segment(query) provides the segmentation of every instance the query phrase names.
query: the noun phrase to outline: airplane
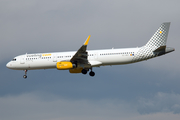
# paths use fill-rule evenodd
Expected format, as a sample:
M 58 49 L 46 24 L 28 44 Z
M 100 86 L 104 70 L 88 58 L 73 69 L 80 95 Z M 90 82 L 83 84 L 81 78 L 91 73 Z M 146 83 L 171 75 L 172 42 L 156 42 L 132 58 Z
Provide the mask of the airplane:
M 6 67 L 10 69 L 17 70 L 24 70 L 26 74 L 22 77 L 27 79 L 27 71 L 29 70 L 44 69 L 51 69 L 55 68 L 58 70 L 69 70 L 70 73 L 78 73 L 87 74 L 88 70 L 90 76 L 95 76 L 95 72 L 91 71 L 93 67 L 98 67 L 102 66 L 115 65 L 129 64 L 138 62 L 142 61 L 156 57 L 175 51 L 175 49 L 170 47 L 166 47 L 166 45 L 170 24 L 170 22 L 164 22 L 166 23 L 162 23 L 155 33 L 148 42 L 144 46 L 140 47 L 133 48 L 115 49 L 90 50 L 87 50 L 87 46 L 91 36 L 89 35 L 85 42 L 84 43 L 79 49 L 80 50 L 69 52 L 63 52 L 43 53 L 39 53 L 19 55 L 6 64 Z

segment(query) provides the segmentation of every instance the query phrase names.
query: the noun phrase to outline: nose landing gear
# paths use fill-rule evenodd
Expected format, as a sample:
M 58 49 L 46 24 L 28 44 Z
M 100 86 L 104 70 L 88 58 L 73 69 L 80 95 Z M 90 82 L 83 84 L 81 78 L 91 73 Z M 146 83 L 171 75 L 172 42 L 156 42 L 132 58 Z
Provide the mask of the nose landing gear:
M 29 70 L 25 70 L 25 75 L 23 77 L 25 80 L 27 77 L 27 71 Z

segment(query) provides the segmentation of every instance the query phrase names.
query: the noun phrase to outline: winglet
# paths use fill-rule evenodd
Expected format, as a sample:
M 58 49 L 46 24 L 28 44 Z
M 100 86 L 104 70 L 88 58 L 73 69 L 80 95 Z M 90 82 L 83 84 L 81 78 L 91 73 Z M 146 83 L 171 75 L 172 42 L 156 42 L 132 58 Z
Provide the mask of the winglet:
M 84 44 L 84 45 L 88 45 L 89 40 L 91 36 L 92 35 L 89 35 Z

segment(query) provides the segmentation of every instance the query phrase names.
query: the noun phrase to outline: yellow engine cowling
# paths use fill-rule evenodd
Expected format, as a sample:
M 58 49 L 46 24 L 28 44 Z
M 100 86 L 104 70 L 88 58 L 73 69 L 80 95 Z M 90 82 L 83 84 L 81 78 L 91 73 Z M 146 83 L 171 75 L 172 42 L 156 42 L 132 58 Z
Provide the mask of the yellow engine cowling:
M 72 68 L 74 69 L 69 69 L 69 72 L 72 73 L 81 73 L 83 68 Z
M 70 69 L 75 67 L 75 64 L 73 64 L 70 62 L 57 62 L 56 66 L 58 70 L 65 70 Z

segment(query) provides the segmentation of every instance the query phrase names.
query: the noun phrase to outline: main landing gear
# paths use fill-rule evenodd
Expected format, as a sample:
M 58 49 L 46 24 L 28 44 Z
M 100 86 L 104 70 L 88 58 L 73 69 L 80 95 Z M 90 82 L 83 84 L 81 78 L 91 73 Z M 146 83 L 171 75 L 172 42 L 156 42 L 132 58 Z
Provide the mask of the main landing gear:
M 89 73 L 89 75 L 93 77 L 94 75 L 95 77 L 95 72 L 92 71 L 92 68 L 91 71 Z M 90 70 L 85 69 L 83 69 L 82 72 L 82 74 L 88 74 L 86 73 Z
M 95 72 L 91 71 L 90 70 L 89 75 L 93 77 L 94 75 L 95 77 Z
M 29 70 L 25 70 L 25 75 L 23 77 L 25 80 L 27 77 L 27 71 Z

